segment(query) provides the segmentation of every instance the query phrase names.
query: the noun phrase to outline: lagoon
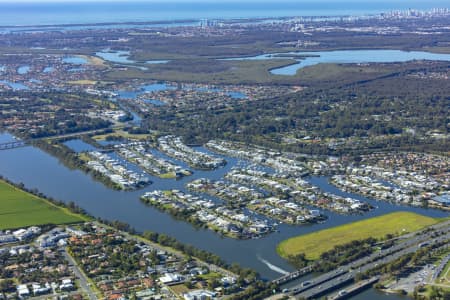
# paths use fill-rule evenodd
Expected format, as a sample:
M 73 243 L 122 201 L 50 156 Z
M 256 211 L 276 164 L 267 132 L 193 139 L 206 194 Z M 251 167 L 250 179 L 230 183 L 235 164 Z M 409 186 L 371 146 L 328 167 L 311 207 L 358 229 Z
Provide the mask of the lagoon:
M 276 75 L 287 75 L 291 76 L 296 74 L 298 70 L 308 66 L 311 66 L 322 63 L 336 63 L 340 64 L 351 63 L 383 63 L 404 62 L 414 60 L 429 60 L 450 61 L 450 54 L 442 54 L 419 51 L 385 50 L 339 50 L 335 51 L 301 52 L 277 53 L 266 54 L 250 57 L 244 57 L 228 58 L 224 60 L 257 60 L 280 59 L 293 59 L 298 62 L 287 66 L 272 69 L 269 73 Z M 304 57 L 299 59 L 299 55 Z
M 18 74 L 23 75 L 28 73 L 30 69 L 30 66 L 22 66 L 18 68 L 17 71 Z
M 108 49 L 107 50 L 96 52 L 96 56 L 100 57 L 105 60 L 118 63 L 127 64 L 131 64 L 136 62 L 127 58 L 130 56 L 130 51 L 122 51 L 120 50 L 116 51 L 112 51 Z
M 76 56 L 72 56 L 70 57 L 66 57 L 62 59 L 63 62 L 78 65 L 83 65 L 88 63 L 88 62 L 85 58 Z
M 141 86 L 136 90 L 132 91 L 126 90 L 127 91 L 122 90 L 117 92 L 119 99 L 136 99 L 138 96 L 143 94 L 147 92 L 153 92 L 169 90 L 175 90 L 176 86 L 171 85 L 164 83 L 153 83 L 155 84 L 150 84 Z M 165 103 L 161 101 L 156 99 L 151 100 L 154 101 L 158 101 L 162 103 Z
M 54 67 L 48 66 L 49 67 L 45 67 L 43 71 L 45 73 L 49 73 L 54 71 Z
M 129 59 L 130 53 L 130 51 L 120 50 L 115 50 L 115 51 L 108 49 L 104 49 L 106 50 L 100 51 L 95 53 L 95 55 L 105 60 L 116 63 L 121 64 L 134 64 L 139 62 Z M 145 62 L 145 64 L 164 64 L 169 62 L 169 60 L 150 60 Z M 143 70 L 147 70 L 149 68 L 143 67 L 139 67 Z

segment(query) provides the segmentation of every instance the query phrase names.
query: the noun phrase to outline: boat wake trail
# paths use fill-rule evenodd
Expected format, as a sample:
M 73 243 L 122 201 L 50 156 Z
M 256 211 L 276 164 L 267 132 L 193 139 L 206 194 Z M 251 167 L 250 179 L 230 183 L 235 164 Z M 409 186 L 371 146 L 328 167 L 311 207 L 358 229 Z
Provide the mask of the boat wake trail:
M 256 257 L 270 269 L 274 271 L 283 275 L 285 275 L 289 274 L 289 272 L 284 270 L 277 266 L 272 264 L 268 261 L 262 258 L 259 255 Z

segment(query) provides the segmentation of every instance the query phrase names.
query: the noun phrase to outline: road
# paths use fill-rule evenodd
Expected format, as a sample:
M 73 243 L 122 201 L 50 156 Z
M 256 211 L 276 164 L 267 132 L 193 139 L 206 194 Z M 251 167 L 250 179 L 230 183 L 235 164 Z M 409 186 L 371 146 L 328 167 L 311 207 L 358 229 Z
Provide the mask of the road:
M 380 276 L 375 276 L 369 279 L 360 281 L 350 287 L 346 288 L 346 289 L 339 292 L 333 296 L 327 297 L 327 299 L 331 300 L 346 299 L 349 295 L 356 294 L 357 292 L 362 290 L 371 286 L 380 279 Z
M 66 249 L 62 249 L 62 253 L 65 258 L 69 263 L 71 268 L 76 276 L 79 280 L 81 288 L 83 289 L 88 296 L 90 300 L 97 300 L 97 296 L 95 294 L 92 290 L 89 282 L 87 278 L 84 273 L 81 270 L 77 263 L 73 258 L 67 251 Z

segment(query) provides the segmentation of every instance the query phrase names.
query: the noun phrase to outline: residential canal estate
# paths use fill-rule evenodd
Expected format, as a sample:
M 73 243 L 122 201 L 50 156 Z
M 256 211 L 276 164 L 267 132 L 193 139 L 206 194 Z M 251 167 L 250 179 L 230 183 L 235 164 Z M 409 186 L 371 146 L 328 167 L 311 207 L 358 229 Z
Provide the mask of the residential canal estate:
M 35 188 L 47 195 L 66 202 L 73 201 L 93 215 L 110 220 L 119 220 L 129 223 L 139 231 L 150 230 L 167 234 L 176 238 L 182 242 L 190 244 L 217 254 L 229 262 L 237 262 L 243 266 L 253 268 L 266 278 L 271 279 L 281 276 L 280 270 L 290 271 L 294 269 L 277 255 L 275 248 L 278 243 L 287 238 L 304 233 L 308 233 L 346 223 L 399 210 L 415 212 L 434 217 L 445 217 L 449 214 L 441 210 L 421 208 L 382 201 L 376 201 L 357 194 L 353 194 L 342 191 L 328 182 L 328 177 L 321 177 L 313 176 L 304 178 L 310 185 L 318 187 L 321 191 L 342 197 L 355 199 L 370 204 L 375 208 L 363 214 L 341 214 L 323 209 L 328 218 L 325 222 L 316 224 L 302 225 L 278 224 L 277 228 L 278 232 L 272 233 L 258 239 L 240 240 L 221 236 L 206 228 L 196 228 L 183 221 L 177 220 L 169 215 L 141 202 L 140 196 L 147 192 L 176 189 L 187 192 L 185 185 L 193 180 L 204 178 L 215 181 L 220 180 L 234 167 L 242 167 L 246 164 L 237 158 L 214 155 L 224 158 L 227 162 L 226 166 L 210 171 L 196 170 L 191 176 L 187 176 L 180 179 L 163 179 L 148 174 L 153 184 L 136 191 L 119 191 L 108 188 L 81 171 L 66 168 L 54 157 L 34 147 L 24 147 L 10 150 L 3 150 L 0 159 L 0 171 L 3 176 L 15 182 L 22 182 L 27 188 Z M 181 161 L 173 160 L 161 153 L 157 153 L 163 158 L 169 160 L 184 168 L 189 169 L 188 165 Z M 13 140 L 11 136 L 4 134 L 0 136 L 1 141 Z M 195 150 L 209 153 L 203 147 Z M 208 198 L 208 194 L 203 197 Z

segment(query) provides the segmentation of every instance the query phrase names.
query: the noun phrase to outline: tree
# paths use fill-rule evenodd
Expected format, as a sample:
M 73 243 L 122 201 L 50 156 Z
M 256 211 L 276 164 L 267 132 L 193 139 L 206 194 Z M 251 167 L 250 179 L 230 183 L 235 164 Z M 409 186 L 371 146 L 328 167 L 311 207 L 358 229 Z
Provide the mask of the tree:
M 450 292 L 449 290 L 445 290 L 443 293 L 443 296 L 442 296 L 444 300 L 450 300 Z
M 211 290 L 212 290 L 217 287 L 220 286 L 220 282 L 215 278 L 211 278 L 213 279 L 209 280 L 208 284 L 208 288 Z
M 11 279 L 5 279 L 1 281 L 0 282 L 0 292 L 7 292 L 11 291 L 14 287 L 14 281 Z
M 190 280 L 185 281 L 184 285 L 189 289 L 193 289 L 194 287 L 194 286 L 193 282 L 189 279 Z

